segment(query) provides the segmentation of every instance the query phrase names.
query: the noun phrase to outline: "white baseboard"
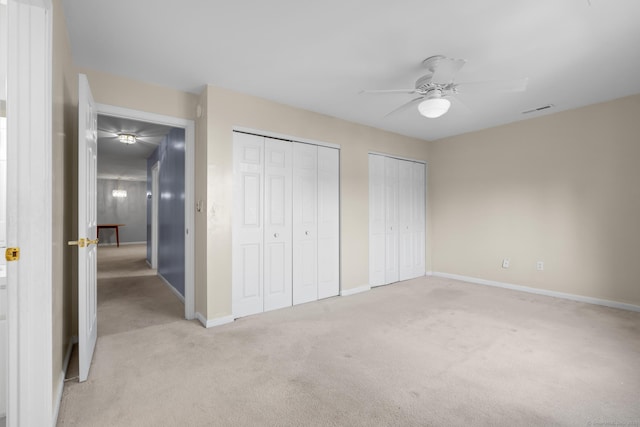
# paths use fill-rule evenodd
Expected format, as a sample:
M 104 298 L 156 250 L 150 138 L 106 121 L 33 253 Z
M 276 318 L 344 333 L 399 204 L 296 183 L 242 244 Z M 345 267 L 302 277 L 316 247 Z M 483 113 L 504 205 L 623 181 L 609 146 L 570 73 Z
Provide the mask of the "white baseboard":
M 427 271 L 425 274 L 425 276 L 432 276 L 434 275 L 433 271 Z
M 159 273 L 156 274 L 170 290 L 180 299 L 183 304 L 185 303 L 185 299 L 183 295 L 181 295 L 179 291 L 165 278 Z
M 232 316 L 226 316 L 213 319 L 207 319 L 200 313 L 196 311 L 196 317 L 205 328 L 209 328 L 226 324 L 234 322 L 235 318 Z
M 121 240 L 120 245 L 120 246 L 133 245 L 146 245 L 147 243 L 146 241 L 136 242 L 122 242 Z M 99 245 L 100 247 L 107 246 L 117 246 L 117 243 L 115 242 L 106 242 L 104 243 L 100 242 Z
M 453 279 L 471 283 L 497 287 L 535 294 L 554 297 L 608 307 L 627 310 L 631 311 L 640 312 L 640 306 L 608 300 L 572 294 L 542 289 L 483 279 L 468 276 L 439 272 L 434 272 L 432 276 Z
M 354 288 L 348 289 L 344 289 L 340 291 L 340 295 L 343 296 L 348 296 L 364 292 L 371 290 L 371 286 L 367 284 L 368 285 L 364 285 Z
M 57 423 L 62 397 L 64 386 L 64 382 L 68 369 L 73 347 L 78 341 L 78 336 L 73 336 L 70 340 L 65 356 L 63 363 L 62 371 L 59 373 L 58 383 L 56 387 L 57 394 L 57 398 L 55 400 L 54 410 L 53 417 L 53 425 L 55 426 Z

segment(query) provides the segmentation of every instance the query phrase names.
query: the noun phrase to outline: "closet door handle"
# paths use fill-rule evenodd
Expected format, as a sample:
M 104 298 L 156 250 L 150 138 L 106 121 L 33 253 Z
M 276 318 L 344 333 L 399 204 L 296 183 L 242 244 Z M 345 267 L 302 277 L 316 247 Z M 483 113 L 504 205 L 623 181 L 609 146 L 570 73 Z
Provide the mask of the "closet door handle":
M 279 236 L 279 234 L 278 233 L 274 233 L 274 238 L 278 238 Z
M 309 230 L 305 231 L 305 235 L 309 236 L 307 235 L 309 235 L 309 231 L 307 231 Z

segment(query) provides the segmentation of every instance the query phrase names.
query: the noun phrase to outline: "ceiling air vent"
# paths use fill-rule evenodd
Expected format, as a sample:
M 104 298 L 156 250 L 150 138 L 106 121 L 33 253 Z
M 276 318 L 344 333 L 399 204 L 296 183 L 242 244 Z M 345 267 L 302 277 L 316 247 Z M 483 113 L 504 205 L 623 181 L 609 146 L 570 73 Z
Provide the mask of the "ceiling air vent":
M 550 104 L 543 106 L 525 111 L 522 112 L 522 114 L 527 114 L 542 111 L 553 108 L 554 106 L 554 104 Z

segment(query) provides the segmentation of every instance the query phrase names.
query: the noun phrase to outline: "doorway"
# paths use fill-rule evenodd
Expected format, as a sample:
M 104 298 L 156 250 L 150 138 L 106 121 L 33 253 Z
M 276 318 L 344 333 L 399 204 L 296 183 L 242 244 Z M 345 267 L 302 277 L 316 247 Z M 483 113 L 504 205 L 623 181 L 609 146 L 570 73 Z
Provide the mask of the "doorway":
M 194 196 L 194 179 L 193 175 L 194 165 L 195 126 L 193 121 L 102 104 L 97 104 L 98 116 L 116 120 L 144 123 L 140 136 L 146 128 L 149 136 L 153 136 L 151 129 L 166 128 L 169 134 L 183 132 L 182 143 L 178 138 L 169 150 L 183 150 L 184 156 L 181 165 L 165 165 L 157 158 L 148 162 L 146 172 L 148 209 L 146 226 L 147 236 L 147 262 L 153 267 L 153 243 L 154 228 L 158 234 L 155 239 L 157 243 L 156 259 L 158 271 L 169 283 L 182 282 L 183 286 L 177 285 L 173 287 L 184 302 L 184 318 L 193 319 L 195 315 L 194 293 L 194 240 L 193 236 L 194 214 L 193 204 Z M 167 244 L 163 245 L 163 234 L 165 226 L 163 225 L 162 204 L 166 201 L 177 199 L 183 201 L 179 208 L 172 204 L 174 216 L 182 213 L 185 225 L 179 230 L 173 230 Z M 175 259 L 172 255 L 177 252 L 184 255 L 181 277 L 169 277 L 172 273 L 163 274 L 163 260 Z M 158 162 L 157 175 L 157 189 L 153 195 L 152 167 Z M 157 202 L 158 220 L 153 221 L 153 206 Z M 175 174 L 182 178 L 182 188 L 176 186 Z M 127 133 L 121 129 L 116 132 L 111 133 Z M 163 188 L 166 184 L 170 187 L 168 191 Z M 175 264 L 169 268 L 173 273 Z M 181 242 L 176 246 L 175 241 Z M 101 160 L 99 155 L 99 168 Z
M 132 277 L 154 275 L 185 304 L 185 281 L 186 261 L 183 253 L 173 253 L 173 248 L 185 245 L 185 187 L 185 130 L 162 124 L 98 114 L 98 127 L 97 217 L 99 233 L 98 279 L 103 278 L 103 287 L 115 275 Z M 140 307 L 152 306 L 154 301 L 141 301 Z M 103 330 L 109 330 L 109 325 L 103 325 Z M 153 298 L 152 292 L 146 298 Z M 98 306 L 102 306 L 99 299 Z

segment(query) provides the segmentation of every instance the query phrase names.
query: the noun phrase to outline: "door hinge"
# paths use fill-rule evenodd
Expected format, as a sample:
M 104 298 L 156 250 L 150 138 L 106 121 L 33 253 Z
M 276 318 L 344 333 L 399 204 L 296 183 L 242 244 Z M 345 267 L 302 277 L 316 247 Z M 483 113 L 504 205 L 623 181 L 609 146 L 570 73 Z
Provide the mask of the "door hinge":
M 5 257 L 6 261 L 10 262 L 14 261 L 18 261 L 20 257 L 20 249 L 18 248 L 7 248 L 5 252 Z

